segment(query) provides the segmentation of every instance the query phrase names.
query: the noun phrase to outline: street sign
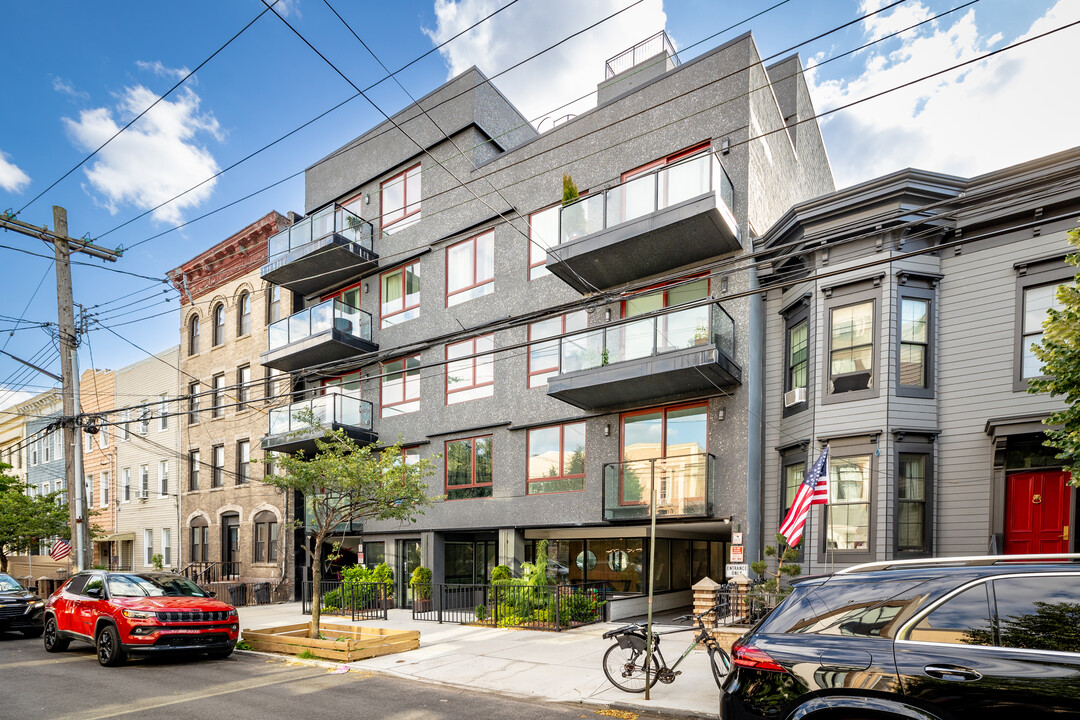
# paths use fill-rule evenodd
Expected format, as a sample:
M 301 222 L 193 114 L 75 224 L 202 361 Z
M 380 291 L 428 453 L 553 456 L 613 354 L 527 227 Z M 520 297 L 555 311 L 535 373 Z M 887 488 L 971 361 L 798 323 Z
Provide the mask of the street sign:
M 741 545 L 732 545 L 730 549 L 730 562 L 737 563 L 742 563 L 744 560 L 744 547 Z
M 744 563 L 728 563 L 725 569 L 726 577 L 729 579 L 741 574 L 748 577 L 749 571 L 748 565 Z
M 743 533 L 739 532 L 732 532 L 732 545 L 743 545 Z

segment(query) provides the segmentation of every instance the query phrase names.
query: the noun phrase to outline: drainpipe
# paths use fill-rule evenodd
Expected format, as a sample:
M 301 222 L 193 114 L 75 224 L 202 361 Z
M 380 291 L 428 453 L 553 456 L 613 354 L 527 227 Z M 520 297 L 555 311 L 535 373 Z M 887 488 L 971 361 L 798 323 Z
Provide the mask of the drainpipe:
M 764 364 L 764 298 L 760 292 L 749 296 L 748 369 L 747 377 L 748 409 L 748 433 L 746 491 L 746 532 L 744 536 L 745 556 L 748 562 L 761 559 L 761 504 L 763 459 L 762 454 L 764 421 L 763 384 Z M 751 265 L 749 276 L 750 290 L 759 288 L 757 270 Z

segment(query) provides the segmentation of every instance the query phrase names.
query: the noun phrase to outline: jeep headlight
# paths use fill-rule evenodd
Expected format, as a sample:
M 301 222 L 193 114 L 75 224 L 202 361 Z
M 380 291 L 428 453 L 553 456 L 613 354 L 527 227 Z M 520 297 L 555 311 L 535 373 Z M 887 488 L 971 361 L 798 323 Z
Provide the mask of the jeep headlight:
M 125 617 L 133 619 L 156 619 L 156 612 L 129 610 L 126 609 L 121 612 Z

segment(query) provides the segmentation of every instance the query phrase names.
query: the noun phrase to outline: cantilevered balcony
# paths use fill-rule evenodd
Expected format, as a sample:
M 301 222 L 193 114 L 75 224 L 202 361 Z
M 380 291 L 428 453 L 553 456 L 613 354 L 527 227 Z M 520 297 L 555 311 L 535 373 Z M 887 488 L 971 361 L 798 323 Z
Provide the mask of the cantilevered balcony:
M 324 438 L 329 430 L 343 429 L 347 435 L 362 444 L 374 443 L 377 439 L 372 422 L 373 412 L 371 403 L 352 396 L 335 393 L 329 393 L 269 411 L 269 433 L 261 440 L 261 448 L 267 451 L 294 453 L 302 449 L 309 458 L 316 450 L 315 438 Z M 309 411 L 314 416 L 315 426 L 310 423 L 305 411 Z
M 655 496 L 655 514 L 658 519 L 704 517 L 710 514 L 710 489 L 712 478 L 713 455 L 701 453 L 663 458 L 646 458 L 603 465 L 603 520 L 611 522 L 626 521 L 646 521 L 650 519 L 650 498 Z
M 580 408 L 592 411 L 613 411 L 649 404 L 710 396 L 741 382 L 741 370 L 735 362 L 735 335 L 733 319 L 716 303 L 619 322 L 614 325 L 550 341 L 553 350 L 558 345 L 559 372 L 547 379 L 549 395 Z
M 560 243 L 548 251 L 546 268 L 581 293 L 606 289 L 741 249 L 740 233 L 733 213 L 734 189 L 729 177 L 713 153 L 707 152 L 633 178 L 603 192 L 586 196 L 562 208 Z
M 372 247 L 372 224 L 336 204 L 319 211 L 269 239 L 269 262 L 261 268 L 261 277 L 268 282 L 284 287 L 306 296 L 343 283 L 365 271 L 376 266 L 378 258 Z
M 260 361 L 263 366 L 282 371 L 291 371 L 319 364 L 344 360 L 362 353 L 371 352 L 379 347 L 372 341 L 372 324 L 370 315 L 339 300 L 331 299 L 271 324 L 268 329 L 268 351 L 262 354 Z

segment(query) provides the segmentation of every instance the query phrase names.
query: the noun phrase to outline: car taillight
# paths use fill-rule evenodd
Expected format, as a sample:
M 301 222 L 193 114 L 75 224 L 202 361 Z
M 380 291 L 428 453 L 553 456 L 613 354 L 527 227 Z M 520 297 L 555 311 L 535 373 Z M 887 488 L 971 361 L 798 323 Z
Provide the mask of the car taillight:
M 741 641 L 735 643 L 732 648 L 732 661 L 735 666 L 763 670 L 786 672 L 785 668 L 780 665 L 763 650 Z

